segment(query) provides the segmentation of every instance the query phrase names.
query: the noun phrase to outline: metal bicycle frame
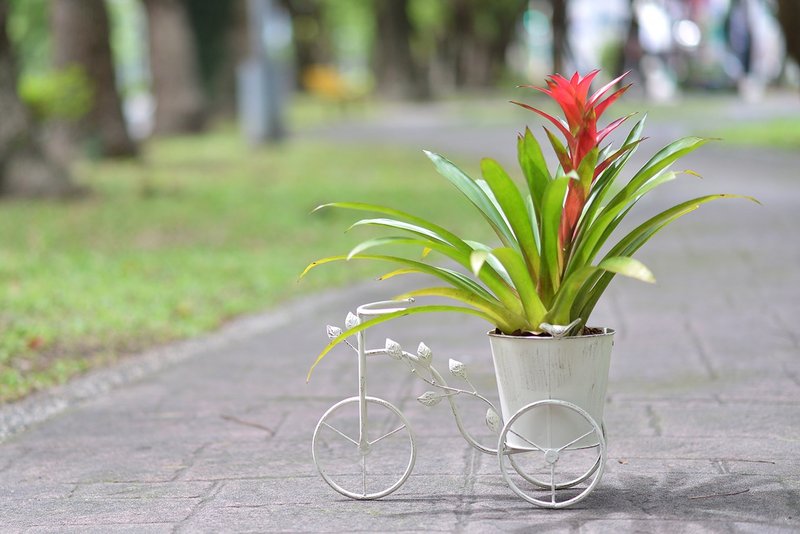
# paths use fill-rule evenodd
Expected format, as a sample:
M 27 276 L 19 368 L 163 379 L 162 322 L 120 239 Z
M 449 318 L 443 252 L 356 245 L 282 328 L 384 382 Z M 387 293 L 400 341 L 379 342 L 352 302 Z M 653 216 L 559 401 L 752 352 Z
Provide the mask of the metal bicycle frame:
M 467 443 L 484 454 L 498 455 L 503 477 L 512 490 L 524 499 L 539 506 L 553 508 L 562 508 L 581 500 L 592 491 L 602 475 L 606 451 L 604 427 L 592 419 L 585 410 L 568 402 L 556 399 L 544 399 L 530 404 L 520 409 L 505 425 L 492 402 L 478 392 L 468 377 L 463 363 L 449 359 L 450 373 L 468 383 L 471 390 L 449 386 L 444 378 L 431 364 L 432 352 L 421 342 L 416 355 L 403 351 L 399 344 L 388 339 L 384 348 L 367 350 L 365 331 L 357 332 L 357 346 L 353 346 L 349 341 L 344 340 L 358 355 L 358 396 L 345 399 L 330 408 L 320 420 L 314 434 L 314 441 L 327 416 L 345 403 L 358 400 L 358 449 L 363 458 L 370 450 L 371 444 L 368 438 L 368 402 L 381 405 L 398 415 L 404 425 L 373 442 L 374 443 L 407 427 L 412 447 L 410 462 L 403 476 L 390 488 L 374 494 L 367 494 L 365 480 L 363 493 L 356 493 L 344 489 L 328 477 L 319 462 L 314 449 L 314 461 L 326 482 L 339 492 L 349 497 L 359 499 L 380 498 L 399 488 L 405 481 L 413 468 L 415 453 L 414 436 L 402 412 L 385 400 L 367 396 L 367 361 L 369 356 L 386 355 L 405 362 L 412 373 L 428 384 L 438 389 L 441 393 L 429 391 L 416 399 L 428 407 L 437 404 L 443 399 L 447 399 L 454 417 L 458 430 Z M 531 451 L 509 446 L 505 441 L 507 435 L 513 434 L 528 442 L 511 428 L 511 424 L 524 413 L 543 405 L 558 405 L 576 412 L 589 422 L 598 440 L 598 459 L 592 468 L 579 478 L 557 486 L 552 475 L 550 483 L 546 484 L 522 472 L 514 461 L 514 454 Z M 486 424 L 500 437 L 497 448 L 486 447 L 478 442 L 465 427 L 454 397 L 462 393 L 478 399 L 487 405 Z M 414 298 L 403 301 L 390 300 L 373 302 L 359 306 L 355 315 L 349 313 L 345 324 L 349 330 L 366 318 L 406 310 L 401 302 L 414 303 Z M 508 457 L 510 464 L 522 478 L 531 483 L 551 490 L 551 501 L 547 502 L 527 495 L 512 481 L 503 466 L 503 457 Z M 590 485 L 577 496 L 567 501 L 556 502 L 555 490 L 572 487 L 594 476 Z M 546 450 L 532 444 L 534 449 L 546 454 L 559 453 L 565 450 L 575 450 L 588 447 L 573 447 L 569 443 L 560 449 Z M 335 337 L 341 334 L 341 329 L 328 326 L 328 337 Z

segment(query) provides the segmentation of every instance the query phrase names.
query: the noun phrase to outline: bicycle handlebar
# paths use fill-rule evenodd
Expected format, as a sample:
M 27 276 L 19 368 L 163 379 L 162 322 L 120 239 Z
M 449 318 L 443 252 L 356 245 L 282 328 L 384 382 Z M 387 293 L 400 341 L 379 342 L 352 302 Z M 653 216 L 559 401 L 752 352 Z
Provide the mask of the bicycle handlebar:
M 390 300 L 378 301 L 361 305 L 357 309 L 357 314 L 365 316 L 381 315 L 406 310 L 408 307 L 397 307 L 398 304 L 403 302 L 412 303 L 416 300 L 412 297 L 400 300 Z M 390 308 L 383 306 L 391 306 L 395 306 Z

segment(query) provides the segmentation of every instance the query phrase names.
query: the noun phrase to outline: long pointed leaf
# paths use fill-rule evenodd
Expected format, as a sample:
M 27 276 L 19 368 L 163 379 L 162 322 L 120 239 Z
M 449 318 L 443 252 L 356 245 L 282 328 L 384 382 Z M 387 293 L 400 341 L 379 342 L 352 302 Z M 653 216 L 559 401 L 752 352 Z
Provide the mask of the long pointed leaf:
M 542 237 L 541 246 L 542 266 L 540 276 L 540 286 L 548 283 L 552 291 L 541 291 L 547 297 L 543 300 L 547 305 L 549 298 L 558 287 L 560 282 L 561 266 L 563 259 L 563 254 L 560 248 L 558 236 L 565 197 L 569 183 L 572 179 L 569 175 L 555 179 L 549 183 L 546 191 L 542 208 Z
M 547 311 L 537 292 L 535 284 L 528 271 L 521 255 L 513 249 L 507 248 L 493 249 L 492 253 L 503 265 L 508 273 L 518 293 L 524 309 L 525 315 L 529 322 L 532 329 L 536 329 L 543 319 Z
M 400 300 L 412 297 L 426 296 L 441 297 L 456 300 L 473 307 L 487 314 L 501 331 L 509 334 L 519 329 L 525 328 L 526 324 L 525 318 L 512 313 L 507 309 L 472 293 L 450 287 L 432 287 L 414 290 L 394 297 L 394 300 Z
M 440 236 L 433 231 L 417 225 L 391 219 L 381 219 L 365 219 L 354 223 L 350 228 L 361 225 L 372 225 L 383 226 L 407 231 L 425 238 L 424 242 L 419 242 L 420 245 L 440 253 L 466 268 L 470 267 L 469 259 L 473 248 L 465 242 L 461 242 L 469 252 L 458 249 L 448 243 Z M 515 298 L 508 289 L 506 279 L 494 270 L 493 265 L 489 266 L 493 268 L 484 270 L 480 273 L 479 277 L 491 291 L 498 295 L 502 295 L 502 299 L 511 303 Z M 367 248 L 358 246 L 349 253 L 351 257 Z
M 650 283 L 655 281 L 652 273 L 646 266 L 636 259 L 628 257 L 613 256 L 605 258 L 598 266 L 584 266 L 566 277 L 556 296 L 554 303 L 547 315 L 546 321 L 552 324 L 569 324 L 574 320 L 583 317 L 572 314 L 576 299 L 581 296 L 581 291 L 588 279 L 598 273 L 605 272 L 619 274 Z
M 606 258 L 618 256 L 630 257 L 657 233 L 670 224 L 681 217 L 697 209 L 703 204 L 719 199 L 742 198 L 758 203 L 756 199 L 746 196 L 726 194 L 715 194 L 695 198 L 684 202 L 663 211 L 646 221 L 627 234 L 607 253 Z M 612 271 L 598 275 L 594 275 L 586 281 L 581 291 L 581 296 L 576 302 L 577 314 L 585 320 L 591 313 L 602 294 L 615 275 Z
M 594 220 L 596 212 L 599 210 L 605 197 L 611 189 L 615 180 L 630 158 L 635 153 L 639 143 L 643 140 L 642 135 L 643 130 L 647 117 L 646 113 L 634 126 L 623 144 L 623 149 L 630 146 L 630 150 L 626 151 L 620 157 L 598 176 L 590 191 L 584 212 L 583 219 L 587 224 Z
M 323 258 L 309 264 L 301 275 L 301 278 L 307 274 L 310 270 L 320 265 L 337 261 L 362 260 L 369 260 L 389 262 L 407 266 L 412 268 L 421 273 L 432 275 L 445 281 L 455 287 L 474 292 L 487 299 L 491 299 L 495 298 L 484 288 L 468 277 L 462 274 L 448 269 L 401 257 L 384 255 L 366 255 L 360 254 L 349 257 L 345 255 L 340 255 Z M 512 303 L 516 301 L 516 296 L 513 296 L 514 300 Z M 521 303 L 519 307 L 521 312 Z
M 636 191 L 649 180 L 658 173 L 663 170 L 682 157 L 692 152 L 703 145 L 707 143 L 709 139 L 694 137 L 686 137 L 669 144 L 657 153 L 634 175 L 626 186 L 613 198 L 609 204 L 610 208 L 623 204 L 630 198 L 635 195 Z
M 574 250 L 569 269 L 578 268 L 589 263 L 602 245 L 604 240 L 609 234 L 608 229 L 609 225 L 613 225 L 616 218 L 626 207 L 638 201 L 643 193 L 653 189 L 647 185 L 649 180 L 665 169 L 676 160 L 705 144 L 708 140 L 695 137 L 688 137 L 670 144 L 653 157 L 609 203 L 600 213 L 595 220 L 590 222 Z
M 313 210 L 315 212 L 322 209 L 330 207 L 360 211 L 367 211 L 386 215 L 406 220 L 431 231 L 441 236 L 448 242 L 455 247 L 461 250 L 468 252 L 469 248 L 458 236 L 444 228 L 431 222 L 403 211 L 379 205 L 355 202 L 335 202 L 321 205 Z
M 387 218 L 376 218 L 374 219 L 362 219 L 352 224 L 348 230 L 360 226 L 370 225 L 375 226 L 382 226 L 407 231 L 422 236 L 440 243 L 447 246 L 453 246 L 441 236 L 430 230 L 414 224 Z
M 509 242 L 513 241 L 511 232 L 492 202 L 474 180 L 469 177 L 451 162 L 440 155 L 428 151 L 424 151 L 434 164 L 438 172 L 452 183 L 481 213 L 499 237 Z
M 529 271 L 535 279 L 538 279 L 540 260 L 530 221 L 525 204 L 517 186 L 500 165 L 494 159 L 484 158 L 481 163 L 482 174 L 495 195 L 519 243 L 519 247 Z
M 519 163 L 527 182 L 529 192 L 537 219 L 540 218 L 541 206 L 545 190 L 551 178 L 541 147 L 529 128 L 526 127 L 524 135 L 518 135 L 518 159 Z

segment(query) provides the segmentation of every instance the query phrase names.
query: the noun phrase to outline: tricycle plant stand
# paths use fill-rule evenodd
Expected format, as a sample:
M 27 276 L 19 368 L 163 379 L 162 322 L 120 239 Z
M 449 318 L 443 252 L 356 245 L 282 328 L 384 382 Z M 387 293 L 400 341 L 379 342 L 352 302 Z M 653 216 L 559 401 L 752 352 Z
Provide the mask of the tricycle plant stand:
M 468 385 L 470 389 L 452 388 L 432 365 L 432 351 L 422 342 L 415 355 L 407 352 L 389 338 L 383 348 L 367 349 L 364 330 L 357 333 L 357 346 L 350 345 L 358 354 L 358 395 L 335 403 L 319 420 L 312 438 L 313 459 L 322 477 L 335 491 L 354 499 L 378 499 L 395 491 L 407 480 L 414 466 L 416 455 L 415 437 L 407 420 L 400 410 L 386 400 L 367 395 L 366 369 L 368 357 L 387 355 L 406 364 L 412 373 L 439 391 L 427 391 L 416 400 L 430 407 L 445 399 L 449 402 L 458 429 L 468 443 L 481 452 L 497 456 L 502 476 L 514 493 L 531 503 L 544 508 L 563 508 L 579 502 L 591 493 L 602 476 L 606 457 L 606 443 L 601 417 L 607 379 L 608 361 L 613 331 L 607 330 L 596 336 L 559 339 L 564 327 L 552 327 L 553 337 L 540 340 L 556 348 L 538 360 L 539 369 L 525 371 L 508 362 L 503 349 L 492 343 L 503 411 L 502 419 L 492 402 L 478 392 L 470 381 L 463 363 L 450 359 L 449 372 Z M 483 446 L 465 427 L 454 398 L 460 394 L 474 397 L 487 405 L 486 424 L 499 436 L 496 448 Z M 367 317 L 397 312 L 406 309 L 397 301 L 381 301 L 360 306 L 355 314 L 347 314 L 346 327 L 351 330 Z M 570 377 L 574 357 L 586 357 L 596 360 L 603 375 L 592 379 L 594 370 L 584 372 L 591 382 L 586 389 Z M 584 344 L 564 350 L 558 341 L 579 342 L 590 337 L 589 346 L 601 347 L 593 353 Z M 341 328 L 328 326 L 328 337 L 335 338 L 341 334 Z M 514 381 L 522 383 L 520 388 L 512 388 Z

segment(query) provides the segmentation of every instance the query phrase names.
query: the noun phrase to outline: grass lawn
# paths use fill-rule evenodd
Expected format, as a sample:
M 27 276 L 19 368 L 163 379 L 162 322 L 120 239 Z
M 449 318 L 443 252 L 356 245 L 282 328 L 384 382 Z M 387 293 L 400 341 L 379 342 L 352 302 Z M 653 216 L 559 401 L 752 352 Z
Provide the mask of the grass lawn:
M 796 116 L 783 118 L 778 118 L 748 122 L 742 122 L 724 127 L 709 134 L 721 138 L 727 143 L 739 145 L 761 146 L 773 148 L 792 149 L 800 149 L 800 119 Z
M 296 278 L 308 262 L 324 255 L 344 252 L 364 234 L 346 235 L 342 231 L 357 215 L 334 210 L 308 215 L 319 203 L 337 200 L 386 202 L 452 225 L 471 209 L 467 204 L 442 202 L 439 195 L 450 187 L 419 150 L 361 148 L 299 142 L 257 151 L 246 148 L 234 131 L 221 131 L 202 136 L 151 142 L 140 162 L 83 162 L 75 166 L 75 175 L 91 192 L 83 198 L 63 202 L 3 201 L 0 211 L 0 279 L 0 402 L 14 400 L 32 391 L 61 382 L 91 367 L 105 364 L 143 348 L 207 331 L 240 314 L 260 310 L 297 294 L 361 278 L 370 271 L 358 262 L 318 269 L 297 285 Z

